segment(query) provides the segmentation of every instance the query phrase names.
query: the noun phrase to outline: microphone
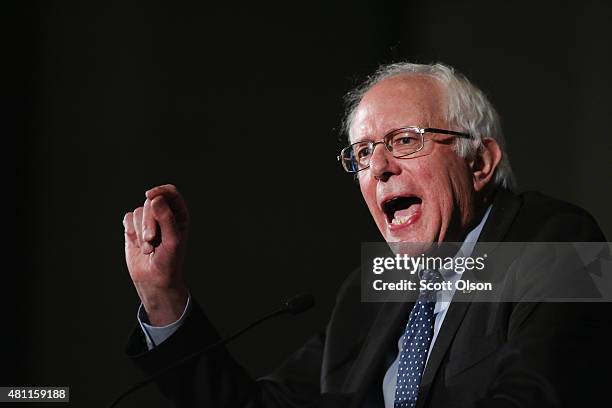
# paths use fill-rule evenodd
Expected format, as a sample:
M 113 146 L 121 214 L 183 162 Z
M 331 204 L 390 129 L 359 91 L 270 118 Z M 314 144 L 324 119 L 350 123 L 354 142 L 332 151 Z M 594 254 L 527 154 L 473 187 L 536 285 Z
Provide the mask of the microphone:
M 297 315 L 313 307 L 314 305 L 314 297 L 310 294 L 299 294 L 289 299 L 278 309 L 260 318 L 242 329 L 227 337 L 221 339 L 213 344 L 198 350 L 188 355 L 133 385 L 117 397 L 108 407 L 113 408 L 128 395 L 154 381 L 170 371 L 176 368 L 198 356 L 209 352 L 219 347 L 228 343 L 254 327 L 272 318 L 285 314 Z

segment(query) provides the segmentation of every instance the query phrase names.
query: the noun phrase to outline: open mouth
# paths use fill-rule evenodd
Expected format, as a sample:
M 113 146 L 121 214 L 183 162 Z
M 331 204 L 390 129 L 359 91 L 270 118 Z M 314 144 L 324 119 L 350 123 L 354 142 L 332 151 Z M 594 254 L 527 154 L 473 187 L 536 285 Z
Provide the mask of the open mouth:
M 417 215 L 421 207 L 422 201 L 419 197 L 412 196 L 410 197 L 398 196 L 384 202 L 382 206 L 383 212 L 385 213 L 387 220 L 390 225 L 400 225 L 408 223 L 416 218 L 415 215 Z

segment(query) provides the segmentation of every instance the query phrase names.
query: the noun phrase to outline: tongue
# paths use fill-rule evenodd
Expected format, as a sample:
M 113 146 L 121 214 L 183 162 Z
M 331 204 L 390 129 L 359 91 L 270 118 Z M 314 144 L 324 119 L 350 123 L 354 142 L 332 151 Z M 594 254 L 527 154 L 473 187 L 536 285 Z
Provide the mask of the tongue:
M 394 217 L 395 219 L 399 219 L 401 217 L 407 217 L 411 216 L 417 212 L 420 208 L 420 204 L 413 204 L 406 208 L 402 209 L 394 212 Z

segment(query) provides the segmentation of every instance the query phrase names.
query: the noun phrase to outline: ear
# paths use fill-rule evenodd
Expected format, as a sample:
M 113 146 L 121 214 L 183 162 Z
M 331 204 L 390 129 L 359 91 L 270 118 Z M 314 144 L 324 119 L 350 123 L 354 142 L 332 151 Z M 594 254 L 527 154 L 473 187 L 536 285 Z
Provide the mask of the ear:
M 500 147 L 494 139 L 490 138 L 483 138 L 482 146 L 476 154 L 475 158 L 468 162 L 472 171 L 473 185 L 475 191 L 480 192 L 489 184 L 502 158 L 502 152 Z

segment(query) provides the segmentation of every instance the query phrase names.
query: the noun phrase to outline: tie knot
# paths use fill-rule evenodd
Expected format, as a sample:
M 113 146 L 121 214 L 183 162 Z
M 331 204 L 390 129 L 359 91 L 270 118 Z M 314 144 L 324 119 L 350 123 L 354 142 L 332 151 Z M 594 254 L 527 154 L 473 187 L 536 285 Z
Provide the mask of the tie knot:
M 435 283 L 444 281 L 443 280 L 443 278 L 441 274 L 438 270 L 432 269 L 423 269 L 420 274 L 420 278 L 428 282 L 435 282 Z
M 420 295 L 421 300 L 431 301 L 435 301 L 435 296 L 439 289 L 436 284 L 443 282 L 444 280 L 441 274 L 438 270 L 433 270 L 425 269 L 420 272 L 419 276 L 422 282 L 421 286 Z M 427 287 L 423 288 L 423 283 Z

